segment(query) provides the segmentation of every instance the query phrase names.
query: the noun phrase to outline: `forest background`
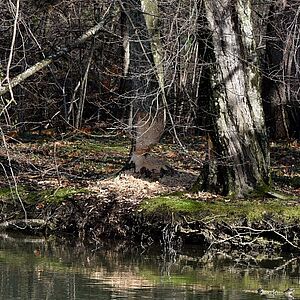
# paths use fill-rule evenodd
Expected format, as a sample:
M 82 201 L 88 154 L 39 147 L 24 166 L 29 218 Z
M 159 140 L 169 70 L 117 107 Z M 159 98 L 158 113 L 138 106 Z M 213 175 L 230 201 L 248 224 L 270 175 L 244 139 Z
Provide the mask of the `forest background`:
M 274 192 L 274 187 L 289 194 L 299 196 L 299 137 L 300 131 L 299 70 L 299 17 L 300 9 L 297 1 L 226 0 L 222 1 L 202 0 L 159 1 L 155 0 L 128 0 L 124 1 L 80 0 L 59 1 L 51 0 L 8 0 L 0 3 L 1 24 L 0 29 L 0 124 L 2 140 L 0 158 L 1 187 L 5 190 L 8 186 L 23 203 L 23 184 L 30 185 L 30 191 L 25 189 L 24 195 L 36 190 L 54 188 L 55 194 L 60 190 L 76 193 L 68 187 L 78 188 L 101 185 L 97 180 L 120 171 L 131 170 L 139 178 L 147 178 L 154 184 L 159 180 L 171 190 L 148 185 L 147 188 L 162 192 L 193 188 L 197 192 L 241 198 L 255 195 L 285 197 Z M 128 178 L 126 187 L 121 191 L 124 195 L 134 185 L 137 191 L 135 197 L 142 198 L 152 193 L 144 192 L 145 184 Z

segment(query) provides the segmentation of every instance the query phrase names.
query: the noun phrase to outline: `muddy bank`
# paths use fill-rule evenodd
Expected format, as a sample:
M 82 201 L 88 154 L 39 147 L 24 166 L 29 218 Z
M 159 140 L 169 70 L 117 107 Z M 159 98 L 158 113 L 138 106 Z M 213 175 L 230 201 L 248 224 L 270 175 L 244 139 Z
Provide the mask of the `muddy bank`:
M 79 192 L 66 198 L 62 202 L 43 203 L 38 201 L 30 204 L 26 203 L 23 208 L 18 202 L 13 203 L 1 202 L 1 219 L 0 230 L 5 231 L 14 231 L 47 235 L 53 235 L 97 246 L 106 242 L 119 241 L 131 246 L 146 248 L 159 243 L 163 249 L 169 251 L 177 250 L 186 245 L 194 244 L 202 248 L 213 250 L 231 251 L 236 250 L 253 254 L 263 252 L 271 254 L 285 252 L 299 252 L 300 225 L 299 227 L 300 211 L 297 201 L 266 199 L 262 201 L 242 202 L 230 201 L 202 196 L 195 199 L 195 195 L 179 192 L 166 196 L 155 196 L 150 199 L 143 200 L 121 199 L 114 193 L 107 193 L 106 197 L 101 198 L 96 193 L 92 194 Z M 24 219 L 24 208 L 26 212 L 27 223 Z

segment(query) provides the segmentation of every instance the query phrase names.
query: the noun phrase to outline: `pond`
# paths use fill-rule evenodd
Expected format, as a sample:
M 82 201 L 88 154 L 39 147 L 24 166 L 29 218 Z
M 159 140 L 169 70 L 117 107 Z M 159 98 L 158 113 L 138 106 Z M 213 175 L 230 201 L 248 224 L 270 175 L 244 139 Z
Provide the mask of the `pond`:
M 228 299 L 235 300 L 250 299 L 293 299 L 282 292 L 289 287 L 294 288 L 294 299 L 300 299 L 299 261 L 297 257 L 276 257 L 272 259 L 259 254 L 255 258 L 245 254 L 231 256 L 219 253 L 203 253 L 196 247 L 189 249 L 183 254 L 167 256 L 158 251 L 146 252 L 125 248 L 118 245 L 109 250 L 100 245 L 97 249 L 92 249 L 81 246 L 67 246 L 63 243 L 52 241 L 47 241 L 42 238 L 23 237 L 0 234 L 0 299 L 40 299 L 137 299 Z M 267 291 L 261 295 L 256 292 L 259 287 Z

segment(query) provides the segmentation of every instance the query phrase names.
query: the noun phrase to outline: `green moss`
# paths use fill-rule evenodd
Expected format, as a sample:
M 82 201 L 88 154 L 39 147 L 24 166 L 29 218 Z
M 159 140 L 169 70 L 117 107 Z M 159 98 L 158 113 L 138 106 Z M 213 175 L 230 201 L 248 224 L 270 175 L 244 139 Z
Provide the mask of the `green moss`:
M 76 140 L 78 141 L 68 144 L 66 144 L 60 147 L 59 152 L 59 153 L 67 155 L 73 154 L 71 155 L 76 156 L 77 153 L 79 157 L 80 153 L 90 154 L 88 155 L 93 154 L 98 152 L 105 153 L 114 153 L 127 154 L 129 151 L 129 143 L 122 140 L 113 142 L 100 142 L 91 140 L 87 141 L 80 141 Z
M 250 191 L 247 195 L 248 198 L 253 198 L 264 197 L 271 189 L 270 185 L 266 184 L 262 182 L 261 184 L 257 186 L 254 190 Z
M 0 200 L 6 202 L 13 202 L 18 201 L 18 194 L 23 203 L 29 204 L 33 204 L 39 202 L 58 203 L 71 198 L 78 194 L 87 193 L 88 191 L 84 189 L 77 189 L 70 187 L 65 187 L 56 189 L 50 188 L 52 189 L 44 190 L 40 191 L 32 190 L 32 187 L 26 186 L 18 186 L 16 191 L 15 187 L 11 189 L 9 187 L 1 188 L 0 191 Z
M 141 204 L 141 208 L 147 213 L 154 213 L 160 210 L 174 212 L 176 212 L 193 213 L 198 212 L 201 207 L 201 203 L 196 201 L 188 200 L 176 195 L 168 196 L 161 196 L 145 201 Z
M 0 191 L 0 199 L 2 200 L 6 200 L 6 199 L 11 197 L 11 194 L 14 192 L 8 187 L 4 187 L 6 188 L 1 188 Z
M 142 202 L 141 208 L 145 214 L 151 214 L 172 213 L 176 215 L 184 215 L 196 220 L 206 220 L 212 218 L 218 221 L 228 220 L 229 221 L 238 221 L 245 218 L 250 221 L 258 221 L 263 219 L 269 217 L 288 222 L 292 222 L 300 220 L 300 207 L 294 206 L 283 200 L 276 200 L 270 199 L 262 201 L 260 200 L 212 200 L 201 200 L 201 201 L 184 198 L 184 196 L 173 196 L 158 197 Z
M 18 195 L 21 199 L 27 196 L 27 189 L 23 186 L 18 186 L 16 187 L 12 186 L 10 187 L 6 187 L 0 188 L 0 200 L 5 202 L 9 202 L 18 200 Z
M 69 199 L 78 194 L 87 193 L 88 191 L 84 189 L 77 189 L 70 187 L 63 187 L 65 188 L 61 188 L 54 190 L 49 190 L 38 193 L 35 195 L 41 200 L 39 201 L 44 201 L 50 203 L 54 203 L 61 202 L 65 200 Z

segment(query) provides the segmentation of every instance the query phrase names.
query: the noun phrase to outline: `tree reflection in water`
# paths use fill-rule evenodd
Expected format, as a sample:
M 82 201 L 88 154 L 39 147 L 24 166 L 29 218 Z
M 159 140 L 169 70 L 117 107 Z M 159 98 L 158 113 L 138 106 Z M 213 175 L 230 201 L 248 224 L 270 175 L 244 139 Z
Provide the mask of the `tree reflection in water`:
M 13 299 L 112 299 L 120 298 L 125 299 L 262 299 L 257 290 L 260 286 L 265 290 L 277 290 L 277 299 L 287 299 L 283 291 L 290 287 L 295 288 L 294 296 L 299 298 L 299 292 L 296 288 L 299 284 L 299 263 L 297 258 L 290 258 L 276 257 L 271 259 L 261 255 L 254 257 L 238 254 L 231 256 L 219 253 L 202 253 L 196 248 L 187 250 L 180 254 L 167 255 L 158 251 L 150 251 L 146 253 L 139 252 L 136 248 L 124 250 L 120 245 L 108 248 L 90 249 L 80 245 L 71 246 L 64 243 L 49 241 L 40 238 L 14 237 L 2 233 L 0 237 L 0 298 L 8 300 Z

